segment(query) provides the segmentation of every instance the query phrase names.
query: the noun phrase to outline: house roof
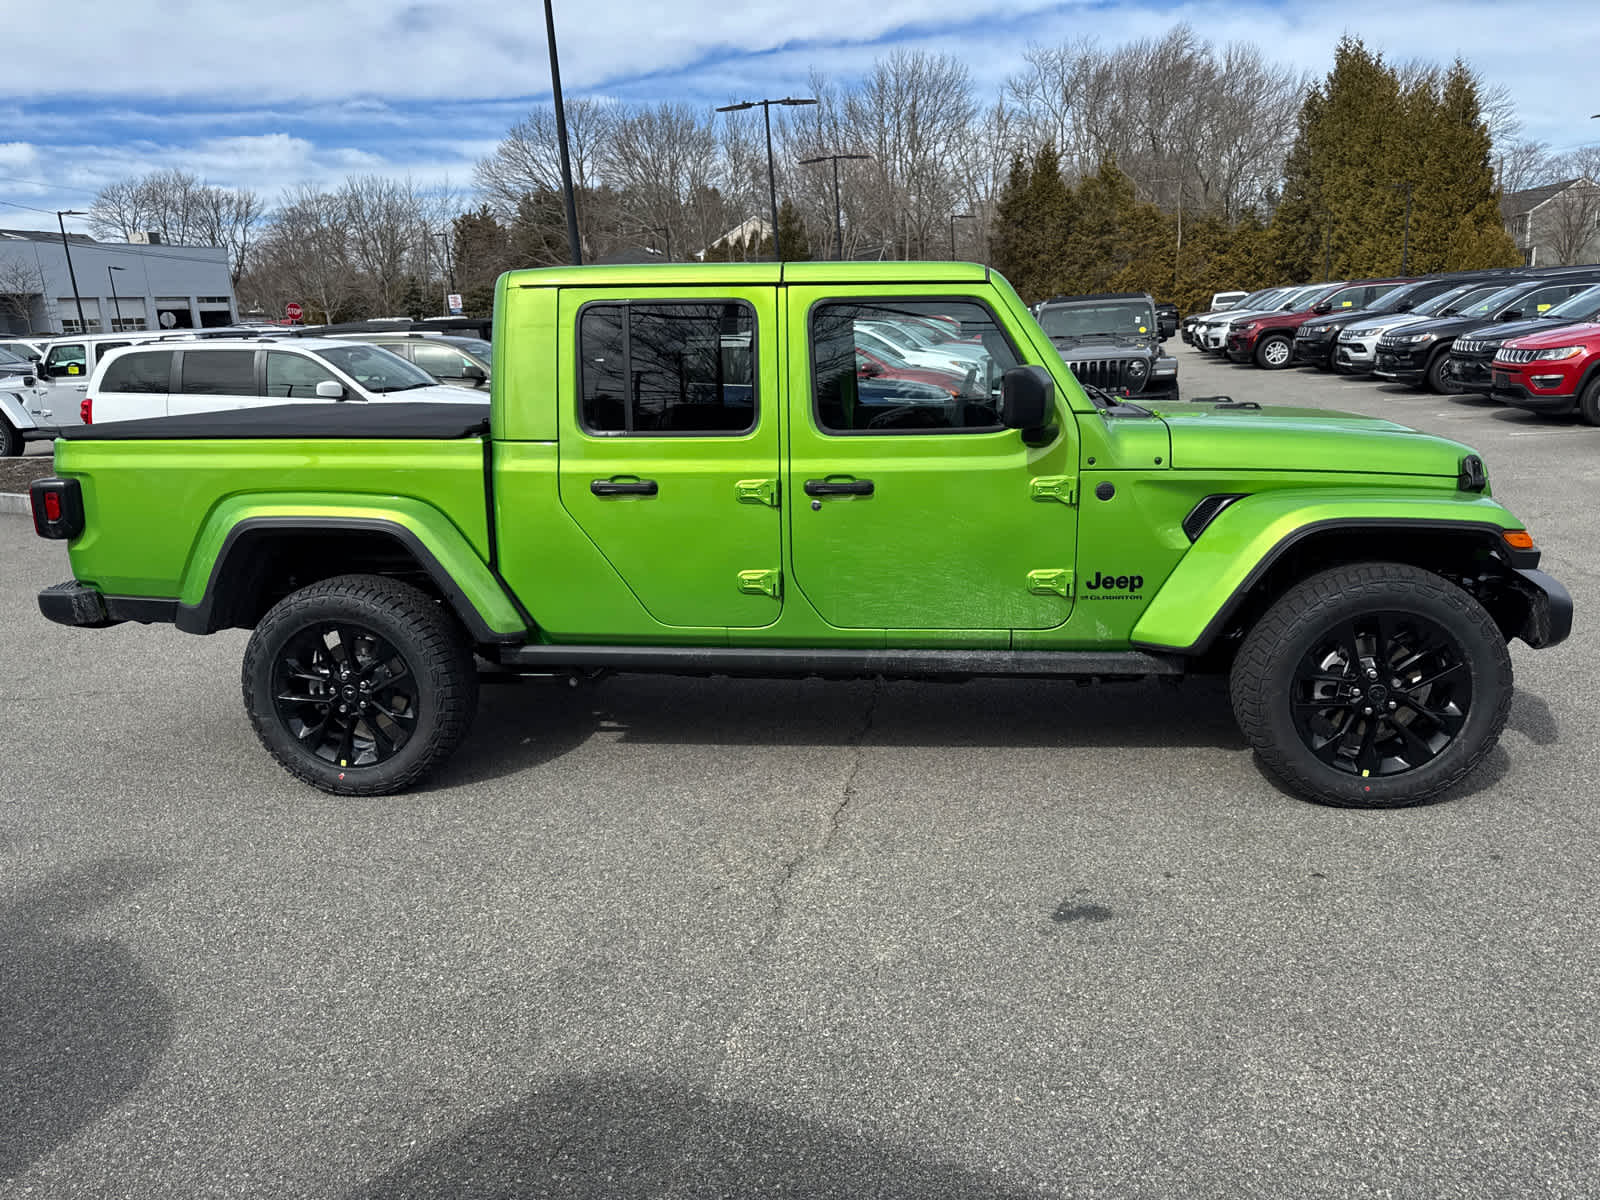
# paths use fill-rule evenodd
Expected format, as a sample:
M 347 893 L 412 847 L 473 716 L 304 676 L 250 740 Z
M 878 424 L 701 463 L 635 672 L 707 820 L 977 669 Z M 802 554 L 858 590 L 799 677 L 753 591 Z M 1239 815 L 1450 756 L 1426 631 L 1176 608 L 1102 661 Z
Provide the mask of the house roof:
M 56 232 L 33 230 L 0 229 L 0 240 L 17 240 L 60 243 L 60 234 Z M 73 243 L 96 244 L 95 239 L 85 234 L 68 233 L 67 238 Z
M 1587 183 L 1591 186 L 1595 186 L 1593 182 L 1581 177 L 1577 177 L 1556 183 L 1512 193 L 1503 197 L 1501 201 L 1502 218 L 1508 220 L 1524 215 L 1547 202 L 1574 185 Z

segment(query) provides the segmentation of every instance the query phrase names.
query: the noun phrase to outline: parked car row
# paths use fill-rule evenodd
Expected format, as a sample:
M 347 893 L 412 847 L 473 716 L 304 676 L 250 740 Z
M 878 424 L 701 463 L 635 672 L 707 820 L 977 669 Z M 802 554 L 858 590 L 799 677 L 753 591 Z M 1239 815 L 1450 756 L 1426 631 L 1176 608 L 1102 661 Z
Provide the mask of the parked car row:
M 1273 369 L 1302 365 L 1405 384 L 1444 394 L 1472 392 L 1538 413 L 1578 412 L 1590 424 L 1600 425 L 1600 266 L 1549 269 L 1518 268 L 1406 279 L 1372 279 L 1263 290 L 1225 311 L 1191 316 L 1184 324 L 1184 338 L 1199 351 L 1225 355 L 1232 361 Z

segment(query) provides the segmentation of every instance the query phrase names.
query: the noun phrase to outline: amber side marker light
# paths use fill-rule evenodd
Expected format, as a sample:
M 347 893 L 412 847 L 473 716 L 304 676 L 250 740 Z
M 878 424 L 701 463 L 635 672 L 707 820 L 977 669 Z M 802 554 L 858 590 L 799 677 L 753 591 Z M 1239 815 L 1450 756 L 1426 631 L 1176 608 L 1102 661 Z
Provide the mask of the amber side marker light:
M 1507 545 L 1515 549 L 1524 550 L 1530 550 L 1535 548 L 1535 544 L 1531 534 L 1525 530 L 1509 530 L 1502 533 L 1503 539 Z

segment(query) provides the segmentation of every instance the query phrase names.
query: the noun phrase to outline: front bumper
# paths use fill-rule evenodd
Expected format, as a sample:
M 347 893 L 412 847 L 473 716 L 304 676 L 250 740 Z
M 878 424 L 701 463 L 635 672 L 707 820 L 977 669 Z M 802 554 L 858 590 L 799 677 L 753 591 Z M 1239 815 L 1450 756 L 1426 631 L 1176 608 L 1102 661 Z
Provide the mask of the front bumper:
M 1492 387 L 1491 357 L 1468 357 L 1451 354 L 1447 361 L 1446 374 L 1452 381 L 1466 391 L 1488 394 Z
M 1339 371 L 1356 374 L 1370 373 L 1376 365 L 1376 339 L 1361 341 L 1339 341 L 1333 355 L 1333 366 Z
M 1493 375 L 1493 380 L 1488 394 L 1494 399 L 1509 406 L 1544 414 L 1558 415 L 1574 411 L 1577 400 L 1577 392 L 1566 393 L 1539 391 L 1529 388 L 1520 376 L 1497 370 Z
M 1522 627 L 1512 632 L 1533 648 L 1545 648 L 1559 644 L 1570 635 L 1573 616 L 1573 603 L 1570 593 L 1559 581 L 1537 569 L 1516 569 L 1513 585 L 1528 607 Z
M 1254 336 L 1236 333 L 1232 333 L 1228 336 L 1225 352 L 1229 360 L 1237 363 L 1241 363 L 1252 360 L 1257 340 Z
M 1311 365 L 1321 367 L 1331 365 L 1334 357 L 1336 343 L 1333 338 L 1313 338 L 1297 336 L 1294 340 L 1292 362 L 1297 365 Z
M 1379 378 L 1409 383 L 1421 382 L 1425 376 L 1427 363 L 1427 351 L 1386 348 L 1380 345 L 1376 352 L 1373 373 Z
M 175 620 L 178 604 L 176 599 L 163 599 L 104 595 L 96 589 L 72 580 L 43 589 L 39 594 L 38 601 L 42 615 L 56 623 L 81 628 L 105 628 L 127 621 L 143 623 L 170 623 Z

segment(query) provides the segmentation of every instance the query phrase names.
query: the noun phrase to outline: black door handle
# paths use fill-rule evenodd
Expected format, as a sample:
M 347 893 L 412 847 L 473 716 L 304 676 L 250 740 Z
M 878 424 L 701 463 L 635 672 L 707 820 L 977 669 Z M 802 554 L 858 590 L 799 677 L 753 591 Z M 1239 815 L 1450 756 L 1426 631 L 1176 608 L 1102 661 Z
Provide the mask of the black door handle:
M 845 495 L 874 495 L 874 483 L 871 479 L 848 480 L 825 480 L 812 479 L 804 481 L 804 492 L 810 496 Z
M 658 483 L 653 480 L 641 480 L 625 482 L 596 479 L 591 482 L 590 491 L 597 496 L 632 495 L 644 495 L 653 496 L 658 494 Z

